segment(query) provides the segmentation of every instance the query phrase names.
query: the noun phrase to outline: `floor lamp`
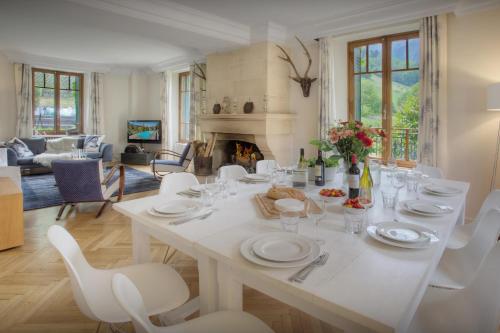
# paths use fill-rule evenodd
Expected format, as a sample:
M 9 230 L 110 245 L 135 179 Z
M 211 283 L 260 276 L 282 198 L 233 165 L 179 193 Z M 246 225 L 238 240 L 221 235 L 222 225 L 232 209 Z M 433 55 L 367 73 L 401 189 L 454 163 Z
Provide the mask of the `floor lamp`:
M 500 111 L 500 83 L 496 83 L 491 85 L 487 87 L 487 111 Z M 492 191 L 495 187 L 498 158 L 499 157 L 500 135 L 500 120 L 497 132 L 497 138 L 495 158 L 494 162 L 493 173 L 490 186 L 490 191 Z

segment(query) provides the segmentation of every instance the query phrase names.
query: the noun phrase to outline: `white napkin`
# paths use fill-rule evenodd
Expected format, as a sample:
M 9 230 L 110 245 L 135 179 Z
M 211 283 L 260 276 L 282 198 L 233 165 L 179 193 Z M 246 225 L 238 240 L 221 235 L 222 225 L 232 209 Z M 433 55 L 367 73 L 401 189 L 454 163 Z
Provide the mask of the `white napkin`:
M 187 222 L 191 220 L 201 218 L 207 215 L 212 213 L 213 210 L 210 208 L 204 208 L 191 215 L 184 216 L 175 218 L 167 217 L 169 216 L 161 217 L 157 215 L 152 215 L 156 217 L 162 218 L 169 224 L 177 225 L 180 224 Z

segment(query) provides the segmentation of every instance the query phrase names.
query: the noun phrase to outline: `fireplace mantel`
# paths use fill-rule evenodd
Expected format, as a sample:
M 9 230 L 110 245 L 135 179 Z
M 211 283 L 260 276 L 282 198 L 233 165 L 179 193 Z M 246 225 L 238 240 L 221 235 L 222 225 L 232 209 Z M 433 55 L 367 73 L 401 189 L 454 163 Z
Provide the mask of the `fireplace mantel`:
M 215 133 L 222 134 L 236 135 L 253 136 L 255 142 L 266 159 L 275 159 L 284 164 L 288 163 L 290 158 L 289 154 L 296 116 L 294 113 L 253 113 L 251 114 L 209 114 L 199 115 L 198 118 L 201 132 L 206 135 Z

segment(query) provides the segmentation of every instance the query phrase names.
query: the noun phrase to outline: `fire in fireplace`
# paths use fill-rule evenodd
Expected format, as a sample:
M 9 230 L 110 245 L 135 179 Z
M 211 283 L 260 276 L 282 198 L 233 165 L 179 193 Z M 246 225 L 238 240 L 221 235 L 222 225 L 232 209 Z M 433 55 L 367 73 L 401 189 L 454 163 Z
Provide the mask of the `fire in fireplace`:
M 248 142 L 235 140 L 231 140 L 227 142 L 225 151 L 228 158 L 229 164 L 237 164 L 243 166 L 247 171 L 251 172 L 255 172 L 256 166 L 256 162 L 265 158 L 256 144 Z

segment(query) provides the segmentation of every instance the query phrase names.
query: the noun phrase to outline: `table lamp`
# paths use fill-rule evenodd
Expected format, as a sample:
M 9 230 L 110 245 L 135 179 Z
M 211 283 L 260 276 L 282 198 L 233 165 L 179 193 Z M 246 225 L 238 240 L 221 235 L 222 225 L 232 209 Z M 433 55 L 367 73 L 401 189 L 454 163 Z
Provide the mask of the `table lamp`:
M 500 83 L 496 83 L 491 85 L 487 87 L 487 111 L 500 111 Z M 494 162 L 493 173 L 490 186 L 490 192 L 495 188 L 497 165 L 499 155 L 500 137 L 500 120 L 499 125 L 497 133 L 497 140 L 495 158 Z

